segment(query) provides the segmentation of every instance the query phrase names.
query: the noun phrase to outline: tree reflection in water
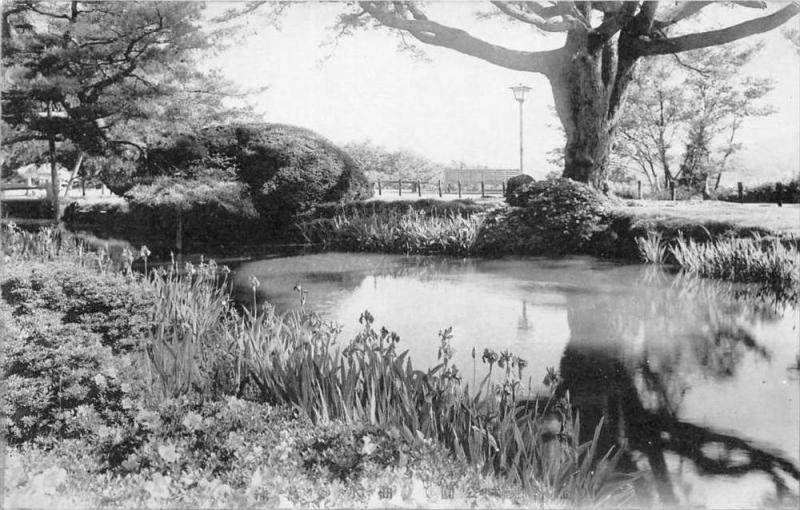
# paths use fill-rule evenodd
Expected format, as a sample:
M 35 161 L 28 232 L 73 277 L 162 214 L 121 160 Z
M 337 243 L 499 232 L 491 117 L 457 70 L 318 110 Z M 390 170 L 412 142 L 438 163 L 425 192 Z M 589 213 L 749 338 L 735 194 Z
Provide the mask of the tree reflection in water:
M 667 276 L 655 269 L 646 273 L 645 282 L 635 293 L 612 300 L 600 301 L 580 292 L 567 294 L 567 303 L 570 338 L 561 361 L 562 391 L 569 391 L 571 401 L 582 417 L 581 441 L 588 440 L 596 424 L 604 417 L 606 425 L 602 434 L 603 447 L 627 446 L 629 450 L 621 467 L 634 472 L 638 460 L 646 459 L 650 472 L 636 488 L 641 500 L 670 505 L 680 503 L 667 469 L 665 453 L 671 452 L 691 461 L 700 474 L 737 476 L 757 472 L 765 473 L 773 480 L 778 501 L 788 494 L 785 476 L 800 480 L 798 467 L 779 454 L 739 437 L 680 419 L 682 401 L 691 385 L 689 376 L 699 375 L 716 380 L 732 378 L 746 355 L 769 361 L 771 353 L 750 332 L 757 321 L 779 318 L 787 305 L 796 305 L 796 301 L 762 290 L 722 282 L 679 277 L 672 285 L 665 284 Z

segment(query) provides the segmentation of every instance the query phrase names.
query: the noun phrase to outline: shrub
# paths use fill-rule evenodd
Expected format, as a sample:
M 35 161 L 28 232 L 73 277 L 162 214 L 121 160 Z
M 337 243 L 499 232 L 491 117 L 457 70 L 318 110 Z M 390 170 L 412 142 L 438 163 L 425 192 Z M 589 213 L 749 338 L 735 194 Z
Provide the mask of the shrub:
M 121 237 L 131 242 L 145 244 L 167 255 L 175 246 L 178 217 L 180 213 L 183 248 L 190 249 L 217 247 L 236 247 L 271 240 L 272 234 L 271 227 L 263 222 L 255 209 L 247 186 L 241 182 L 221 180 L 207 176 L 194 180 L 169 177 L 156 177 L 151 184 L 138 184 L 125 194 L 126 204 L 84 204 L 72 203 L 65 210 L 63 221 L 72 228 L 96 233 L 100 235 Z
M 743 202 L 748 203 L 774 203 L 778 202 L 777 186 L 771 183 L 767 183 L 751 188 L 745 187 L 743 191 Z M 783 183 L 781 197 L 782 203 L 800 203 L 800 178 L 796 178 L 786 183 Z M 719 200 L 734 202 L 739 202 L 738 189 L 730 188 L 720 190 L 717 194 Z
M 151 165 L 161 166 L 162 171 L 173 167 L 182 170 L 198 166 L 215 167 L 223 171 L 233 171 L 238 179 L 249 187 L 255 207 L 265 219 L 285 227 L 296 214 L 308 210 L 315 204 L 322 202 L 365 198 L 372 194 L 367 181 L 356 162 L 346 153 L 327 140 L 312 131 L 297 127 L 277 124 L 233 124 L 208 128 L 190 135 L 180 135 L 169 145 L 159 148 L 153 158 Z
M 3 394 L 3 413 L 6 418 L 6 436 L 11 444 L 38 439 L 74 437 L 96 428 L 125 422 L 128 412 L 123 401 L 128 396 L 123 387 L 124 366 L 112 356 L 111 349 L 102 345 L 100 336 L 75 324 L 62 324 L 57 313 L 39 312 L 10 327 L 3 346 L 5 390 Z
M 534 233 L 540 247 L 538 253 L 577 253 L 585 250 L 595 233 L 604 228 L 610 214 L 611 201 L 599 192 L 587 185 L 567 179 L 532 182 L 521 187 L 510 195 L 509 204 L 525 209 L 520 218 Z
M 495 256 L 509 254 L 533 254 L 542 253 L 544 245 L 536 227 L 530 223 L 526 209 L 512 207 L 510 208 L 497 208 L 487 212 L 477 234 L 474 249 L 476 254 L 488 256 Z
M 304 468 L 317 472 L 321 469 L 332 477 L 344 481 L 348 479 L 357 479 L 362 474 L 367 463 L 371 463 L 382 468 L 397 464 L 402 450 L 408 451 L 408 446 L 401 438 L 400 434 L 393 430 L 394 434 L 389 433 L 385 428 L 373 427 L 359 427 L 355 430 L 339 431 L 332 432 L 318 436 L 301 447 L 300 453 L 303 459 Z
M 50 262 L 28 264 L 24 266 L 14 265 L 10 267 L 1 285 L 4 301 L 13 307 L 15 316 L 32 316 L 39 310 L 58 312 L 63 323 L 79 325 L 98 335 L 103 345 L 112 348 L 114 352 L 127 351 L 141 347 L 151 325 L 152 292 L 117 273 L 104 274 L 72 264 Z
M 257 214 L 250 199 L 248 190 L 240 183 L 233 181 L 222 181 L 209 177 L 191 180 L 169 177 L 158 177 L 150 185 L 137 185 L 124 195 L 133 208 L 140 207 L 146 207 L 174 212 L 179 210 L 185 212 L 192 212 L 200 207 L 215 208 L 220 212 L 247 218 L 255 218 Z
M 525 174 L 519 174 L 521 175 L 514 176 L 509 179 L 506 186 L 505 197 L 506 201 L 510 203 L 509 200 L 519 188 L 534 181 L 533 177 L 529 175 Z

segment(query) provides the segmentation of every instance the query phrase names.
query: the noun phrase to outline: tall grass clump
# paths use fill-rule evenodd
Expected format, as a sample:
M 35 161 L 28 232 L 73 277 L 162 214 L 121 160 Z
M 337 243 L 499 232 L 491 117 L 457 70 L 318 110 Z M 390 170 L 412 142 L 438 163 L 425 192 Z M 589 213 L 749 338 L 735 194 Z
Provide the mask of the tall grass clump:
M 463 256 L 471 253 L 483 218 L 478 215 L 464 216 L 451 211 L 438 215 L 410 208 L 404 212 L 390 210 L 369 214 L 356 211 L 351 213 L 339 214 L 329 219 L 319 219 L 303 222 L 298 225 L 304 237 L 308 242 L 321 244 L 327 248 L 354 251 L 372 251 L 411 254 L 442 254 Z
M 151 334 L 147 349 L 148 367 L 153 378 L 153 390 L 161 397 L 175 397 L 193 392 L 201 394 L 216 393 L 232 393 L 240 376 L 236 370 L 237 345 L 230 341 L 227 329 L 233 309 L 230 302 L 227 275 L 229 271 L 227 267 L 219 268 L 213 260 L 208 262 L 202 261 L 197 265 L 187 262 L 181 271 L 174 258 L 169 266 L 152 272 L 144 282 L 153 289 L 154 298 Z
M 661 264 L 665 263 L 668 248 L 660 233 L 649 231 L 646 238 L 637 237 L 636 242 L 641 259 L 646 263 L 653 264 Z
M 681 235 L 674 243 L 669 250 L 677 265 L 684 270 L 701 276 L 719 278 L 742 282 L 756 282 L 765 284 L 777 289 L 796 289 L 800 283 L 800 253 L 796 247 L 786 245 L 779 240 L 766 240 L 758 236 L 751 238 L 739 238 L 721 239 L 704 243 L 684 239 Z

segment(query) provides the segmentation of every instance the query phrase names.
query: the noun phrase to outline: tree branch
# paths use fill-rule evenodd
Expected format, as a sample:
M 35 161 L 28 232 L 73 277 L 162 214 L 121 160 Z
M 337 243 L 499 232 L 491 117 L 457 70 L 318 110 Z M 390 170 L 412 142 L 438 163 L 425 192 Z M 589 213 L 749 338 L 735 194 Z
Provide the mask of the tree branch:
M 665 16 L 663 20 L 654 20 L 654 27 L 657 29 L 662 29 L 672 25 L 695 14 L 708 5 L 714 3 L 710 1 L 688 1 L 680 3 Z
M 70 16 L 66 14 L 60 14 L 52 13 L 40 10 L 33 6 L 29 6 L 29 10 L 43 16 L 59 19 L 71 20 Z
M 635 51 L 641 56 L 661 55 L 665 54 L 676 53 L 729 43 L 749 36 L 769 31 L 781 25 L 799 13 L 800 7 L 797 3 L 792 3 L 774 13 L 722 29 L 698 33 L 672 38 L 644 41 L 640 39 L 632 42 Z
M 554 16 L 546 18 L 539 15 L 532 11 L 525 11 L 516 6 L 504 1 L 491 1 L 492 4 L 505 14 L 517 20 L 534 26 L 546 32 L 563 32 L 572 29 L 581 29 L 588 30 L 590 27 L 577 18 L 568 15 Z
M 612 13 L 605 13 L 603 22 L 599 26 L 591 32 L 600 36 L 602 41 L 606 41 L 633 19 L 637 5 L 633 2 L 625 2 L 620 8 Z
M 421 13 L 418 9 L 414 19 L 406 19 L 397 12 L 389 10 L 388 5 L 381 2 L 359 2 L 360 6 L 382 25 L 407 32 L 423 43 L 452 49 L 465 54 L 476 57 L 499 66 L 516 70 L 549 74 L 554 67 L 554 63 L 558 56 L 558 50 L 531 52 L 513 50 L 492 44 L 477 38 L 462 30 L 447 26 L 421 17 Z
M 126 140 L 108 140 L 107 143 L 113 145 L 126 145 L 131 146 L 137 149 L 140 154 L 144 154 L 146 150 L 146 146 L 130 141 Z

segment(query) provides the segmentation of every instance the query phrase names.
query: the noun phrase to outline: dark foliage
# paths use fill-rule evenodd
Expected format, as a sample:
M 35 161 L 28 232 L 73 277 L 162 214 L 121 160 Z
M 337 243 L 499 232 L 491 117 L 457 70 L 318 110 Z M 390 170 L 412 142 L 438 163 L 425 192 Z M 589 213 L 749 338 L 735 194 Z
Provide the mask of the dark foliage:
M 296 214 L 308 210 L 316 203 L 367 198 L 371 193 L 367 181 L 356 162 L 345 152 L 321 136 L 307 129 L 279 124 L 234 124 L 207 128 L 190 135 L 178 135 L 171 144 L 155 149 L 148 158 L 147 174 L 188 172 L 193 168 L 215 169 L 232 173 L 249 187 L 256 208 L 264 219 L 279 225 L 288 225 Z
M 14 218 L 37 219 L 45 219 L 53 217 L 53 211 L 52 202 L 48 200 L 34 199 L 29 200 L 23 200 L 3 201 L 2 206 L 2 212 L 3 216 Z
M 102 344 L 116 352 L 124 352 L 140 348 L 150 325 L 152 298 L 143 287 L 135 284 L 116 274 L 104 274 L 61 265 L 56 263 L 30 265 L 21 270 L 15 267 L 11 274 L 6 274 L 1 286 L 4 301 L 13 307 L 13 314 L 18 317 L 33 316 L 38 309 L 59 313 L 63 324 L 75 324 L 92 333 L 97 335 Z
M 5 428 L 6 436 L 11 444 L 36 439 L 77 437 L 96 427 L 124 422 L 128 413 L 121 402 L 125 396 L 120 376 L 122 372 L 112 354 L 112 349 L 103 345 L 99 334 L 87 330 L 80 324 L 63 324 L 57 312 L 39 312 L 16 321 L 13 334 L 7 336 L 3 346 L 5 390 L 3 394 L 3 413 L 7 418 Z
M 521 174 L 510 178 L 507 183 L 506 187 L 505 198 L 507 202 L 520 187 L 534 181 L 533 177 L 529 175 L 525 174 Z
M 779 198 L 784 203 L 800 203 L 800 178 L 796 178 L 788 183 L 783 183 L 781 192 L 779 197 L 777 185 L 768 183 L 752 188 L 745 188 L 743 191 L 743 202 L 748 203 L 777 203 Z M 727 189 L 719 192 L 717 199 L 730 202 L 739 202 L 738 189 Z
M 539 246 L 531 253 L 581 253 L 586 251 L 593 236 L 604 229 L 610 213 L 611 201 L 599 192 L 585 184 L 566 179 L 529 182 L 516 190 L 508 197 L 509 204 L 522 208 L 521 212 L 511 213 L 515 220 L 521 222 L 530 232 L 523 235 L 526 245 L 530 247 Z M 486 223 L 486 229 L 492 228 Z
M 376 426 L 346 431 L 340 431 L 318 436 L 301 447 L 300 452 L 303 459 L 303 464 L 306 469 L 314 471 L 321 468 L 327 470 L 327 474 L 333 478 L 337 478 L 343 481 L 350 479 L 357 479 L 363 471 L 366 463 L 371 463 L 383 468 L 396 464 L 400 457 L 401 451 L 408 451 L 409 447 L 401 438 L 399 433 L 388 432 L 384 429 Z
M 151 185 L 137 185 L 125 195 L 129 202 L 122 204 L 70 204 L 65 208 L 63 220 L 71 229 L 87 231 L 103 237 L 119 237 L 137 244 L 146 244 L 157 253 L 168 255 L 170 251 L 176 250 L 176 239 L 179 214 L 181 222 L 183 249 L 206 249 L 210 248 L 231 249 L 244 245 L 270 241 L 275 231 L 262 221 L 252 204 L 249 191 L 242 183 L 230 181 L 218 181 L 208 178 L 193 180 L 159 177 Z

